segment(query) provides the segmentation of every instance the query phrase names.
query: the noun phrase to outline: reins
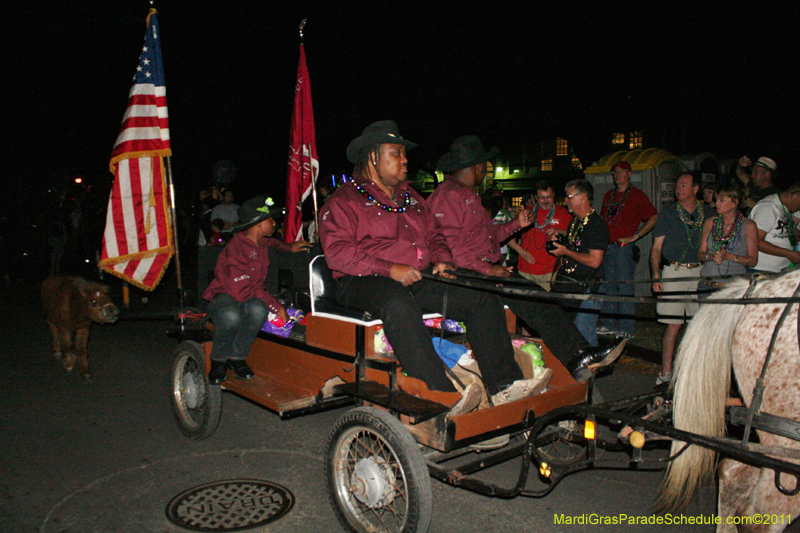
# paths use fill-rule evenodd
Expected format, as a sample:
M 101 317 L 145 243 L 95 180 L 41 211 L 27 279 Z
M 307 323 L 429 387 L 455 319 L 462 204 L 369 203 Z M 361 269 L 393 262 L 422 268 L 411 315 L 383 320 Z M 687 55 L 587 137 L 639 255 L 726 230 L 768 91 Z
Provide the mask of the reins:
M 543 300 L 593 300 L 650 304 L 656 304 L 663 301 L 663 298 L 654 297 L 621 296 L 589 293 L 585 294 L 553 292 L 547 292 L 534 282 L 525 279 L 488 276 L 470 270 L 458 268 L 453 274 L 456 279 L 449 279 L 439 275 L 435 275 L 428 271 L 421 273 L 424 278 L 436 281 L 484 291 L 520 297 L 530 297 Z M 665 292 L 661 294 L 671 296 L 668 301 L 677 302 L 711 304 L 715 305 L 726 304 L 744 305 L 749 304 L 783 304 L 800 303 L 800 298 L 796 295 L 788 297 L 749 298 L 750 288 L 743 297 L 732 299 L 706 299 L 696 296 L 672 297 L 681 294 L 696 294 L 683 292 Z M 648 279 L 650 280 L 592 282 L 599 285 L 626 283 L 655 283 L 663 280 Z M 574 280 L 549 282 L 553 285 L 583 283 Z M 693 277 L 691 278 L 670 278 L 669 282 L 707 279 Z M 768 279 L 764 274 L 752 275 L 751 287 L 757 279 Z M 715 276 L 713 279 L 723 279 Z
M 786 318 L 792 309 L 794 302 L 789 302 L 784 308 L 773 330 L 771 338 L 763 365 L 759 376 L 756 380 L 756 384 L 753 391 L 753 397 L 747 412 L 747 416 L 741 445 L 746 446 L 750 436 L 753 421 L 755 413 L 759 411 L 763 399 L 764 387 L 764 381 L 766 374 L 780 330 Z M 745 293 L 745 298 L 754 291 L 756 283 L 755 277 Z M 792 297 L 795 298 L 800 294 L 800 284 L 798 284 L 793 293 Z M 797 322 L 800 326 L 800 315 Z

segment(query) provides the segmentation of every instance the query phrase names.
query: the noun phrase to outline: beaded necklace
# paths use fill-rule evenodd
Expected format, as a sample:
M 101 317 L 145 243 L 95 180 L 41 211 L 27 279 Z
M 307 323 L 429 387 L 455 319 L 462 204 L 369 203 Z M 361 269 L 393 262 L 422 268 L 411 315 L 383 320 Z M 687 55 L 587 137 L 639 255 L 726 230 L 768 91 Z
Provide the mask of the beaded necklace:
M 545 228 L 551 224 L 554 215 L 555 209 L 555 203 L 551 206 L 545 219 L 542 225 L 540 225 L 536 222 L 538 218 L 539 205 L 537 203 L 534 208 L 533 212 L 534 228 L 541 230 Z
M 544 221 L 541 225 L 537 223 L 539 207 L 537 203 L 533 209 L 534 230 L 532 233 L 533 245 L 535 249 L 540 250 L 544 249 L 546 243 L 548 238 L 544 231 L 552 222 L 555 210 L 555 204 L 551 206 Z M 541 246 L 539 245 L 537 237 L 541 233 L 544 239 Z M 541 230 L 537 232 L 536 230 Z
M 687 235 L 687 246 L 684 250 L 678 263 L 683 263 L 686 255 L 689 250 L 698 248 L 701 235 L 701 230 L 704 220 L 704 212 L 700 201 L 696 199 L 696 205 L 695 210 L 696 218 L 692 220 L 692 216 L 683 206 L 679 201 L 677 204 L 677 210 L 679 218 L 684 225 Z M 698 244 L 693 243 L 695 236 Z M 680 265 L 676 265 L 677 271 Z
M 398 207 L 389 206 L 377 200 L 365 189 L 357 183 L 355 182 L 353 178 L 348 179 L 354 186 L 356 190 L 362 194 L 368 200 L 375 203 L 375 205 L 386 211 L 396 213 L 402 213 L 408 209 L 410 198 L 410 191 L 405 191 L 403 204 Z
M 712 233 L 712 254 L 722 250 L 730 250 L 737 236 L 744 221 L 744 216 L 739 212 L 737 212 L 734 222 L 726 234 L 724 230 L 724 221 L 721 215 L 716 216 Z
M 792 213 L 788 210 L 786 206 L 781 202 L 782 212 L 782 219 L 784 230 L 788 232 L 789 242 L 792 249 L 794 248 L 797 243 L 794 233 L 794 222 Z
M 618 216 L 624 205 L 628 195 L 633 186 L 629 183 L 622 195 L 619 201 L 615 202 L 614 199 L 617 194 L 616 188 L 613 192 L 610 198 L 605 218 L 607 223 L 612 223 Z
M 701 228 L 704 221 L 704 213 L 700 201 L 696 199 L 696 206 L 695 211 L 698 215 L 696 219 L 692 220 L 692 216 L 683 206 L 679 201 L 677 204 L 677 210 L 680 219 L 687 228 L 687 231 L 694 231 L 697 229 Z
M 567 237 L 570 249 L 574 250 L 580 246 L 581 242 L 580 237 L 591 216 L 595 211 L 591 209 L 579 222 L 577 218 L 572 220 L 568 229 Z M 564 261 L 564 272 L 567 274 L 571 274 L 577 268 L 578 264 L 576 261 L 573 261 L 565 256 L 561 256 Z

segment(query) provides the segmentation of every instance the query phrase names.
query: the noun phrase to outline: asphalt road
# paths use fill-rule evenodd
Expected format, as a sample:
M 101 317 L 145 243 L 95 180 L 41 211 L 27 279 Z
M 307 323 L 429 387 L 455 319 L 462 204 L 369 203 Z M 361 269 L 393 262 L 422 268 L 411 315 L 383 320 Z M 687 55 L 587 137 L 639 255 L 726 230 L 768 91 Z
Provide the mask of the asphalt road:
M 165 506 L 176 494 L 201 484 L 226 479 L 261 479 L 281 484 L 293 493 L 297 501 L 288 515 L 258 531 L 281 532 L 329 532 L 342 531 L 327 500 L 324 481 L 324 448 L 329 429 L 345 409 L 287 420 L 231 393 L 223 394 L 222 420 L 214 436 L 201 442 L 186 439 L 176 427 L 170 405 L 169 375 L 172 351 L 177 343 L 165 334 L 169 321 L 123 321 L 110 326 L 93 326 L 90 341 L 90 363 L 95 377 L 86 383 L 75 373 L 67 375 L 51 356 L 50 337 L 33 287 L 6 289 L 0 298 L 2 317 L 0 391 L 0 531 L 17 533 L 184 532 L 165 518 Z M 518 498 L 507 500 L 485 497 L 433 481 L 434 511 L 431 532 L 628 531 L 713 531 L 713 526 L 599 525 L 558 525 L 554 517 L 595 514 L 599 517 L 648 516 L 662 473 L 625 470 L 592 470 L 571 475 L 544 499 Z M 611 375 L 600 380 L 600 391 L 609 399 L 647 390 L 655 377 L 655 368 L 625 360 Z M 715 508 L 714 486 L 707 488 L 686 512 L 685 516 L 713 515 Z M 518 458 L 481 474 L 487 479 L 508 485 L 517 477 Z M 149 308 L 171 307 L 173 293 L 164 290 L 149 296 Z M 133 307 L 144 308 L 136 297 Z

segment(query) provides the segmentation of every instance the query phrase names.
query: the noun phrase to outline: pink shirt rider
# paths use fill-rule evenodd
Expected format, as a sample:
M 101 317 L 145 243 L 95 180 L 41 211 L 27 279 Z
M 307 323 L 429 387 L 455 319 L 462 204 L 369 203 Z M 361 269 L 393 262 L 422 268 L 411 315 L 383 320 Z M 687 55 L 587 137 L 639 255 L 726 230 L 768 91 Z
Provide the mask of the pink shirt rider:
M 452 251 L 453 261 L 457 266 L 471 269 L 483 274 L 488 274 L 492 264 L 500 260 L 500 244 L 521 228 L 516 218 L 501 225 L 494 225 L 487 210 L 483 207 L 480 197 L 473 190 L 452 177 L 447 176 L 442 184 L 438 186 L 427 200 L 437 225 L 445 236 L 448 245 Z
M 216 264 L 214 278 L 203 294 L 203 298 L 209 301 L 216 295 L 220 293 L 226 293 L 232 297 L 238 302 L 244 302 L 252 298 L 261 298 L 272 312 L 278 312 L 283 306 L 264 287 L 264 283 L 267 276 L 269 264 L 269 248 L 276 248 L 282 251 L 291 251 L 291 245 L 273 238 L 262 238 L 257 245 L 247 238 L 245 232 L 241 231 L 236 233 L 221 253 Z
M 378 275 L 389 277 L 392 265 L 396 263 L 409 265 L 420 270 L 426 268 L 433 263 L 451 261 L 452 256 L 443 236 L 435 227 L 433 218 L 424 199 L 405 181 L 396 186 L 395 195 L 399 206 L 403 206 L 405 194 L 409 194 L 408 208 L 403 212 L 389 212 L 364 196 L 350 183 L 338 188 L 319 212 L 320 228 L 320 239 L 325 250 L 326 261 L 336 279 L 346 276 Z M 356 182 L 377 201 L 390 206 L 396 206 L 379 187 L 366 178 L 355 177 Z

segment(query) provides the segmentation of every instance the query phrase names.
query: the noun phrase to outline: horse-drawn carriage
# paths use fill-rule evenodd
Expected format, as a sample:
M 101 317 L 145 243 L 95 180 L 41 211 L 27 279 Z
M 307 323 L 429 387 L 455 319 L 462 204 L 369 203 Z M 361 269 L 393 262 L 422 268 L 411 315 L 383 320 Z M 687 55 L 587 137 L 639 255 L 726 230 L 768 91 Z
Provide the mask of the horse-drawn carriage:
M 427 531 L 433 513 L 431 478 L 493 497 L 544 496 L 566 475 L 597 464 L 660 464 L 691 455 L 679 449 L 667 460 L 642 454 L 651 443 L 667 440 L 689 448 L 717 452 L 746 464 L 771 469 L 799 478 L 800 466 L 786 460 L 799 458 L 794 440 L 765 445 L 763 432 L 797 437 L 799 425 L 742 408 L 729 411 L 733 422 L 759 431 L 762 442 L 757 444 L 725 439 L 719 434 L 707 436 L 692 427 L 672 428 L 672 402 L 665 385 L 641 396 L 595 405 L 591 403 L 593 381 L 578 383 L 544 345 L 544 359 L 553 374 L 546 392 L 506 404 L 487 408 L 448 418 L 447 411 L 458 400 L 459 394 L 429 391 L 423 382 L 404 375 L 396 360 L 376 350 L 375 333 L 382 323 L 363 312 L 341 307 L 333 300 L 333 280 L 323 257 L 316 257 L 309 265 L 310 310 L 304 327 L 296 324 L 287 338 L 266 333 L 259 334 L 247 359 L 256 376 L 248 381 L 229 379 L 220 387 L 209 384 L 206 377 L 210 363 L 210 329 L 203 319 L 181 319 L 179 330 L 184 339 L 175 351 L 172 369 L 172 403 L 179 427 L 189 438 L 202 439 L 213 435 L 220 417 L 222 389 L 234 392 L 287 418 L 341 406 L 357 406 L 339 417 L 328 438 L 325 466 L 329 498 L 342 525 L 350 531 Z M 520 476 L 506 488 L 486 482 L 474 474 L 516 457 L 521 457 Z M 791 504 L 798 490 L 775 474 L 774 484 Z M 536 489 L 527 489 L 531 464 L 542 481 Z M 601 449 L 623 450 L 627 454 L 601 461 Z M 685 401 L 686 389 L 679 366 L 677 401 Z M 597 438 L 597 427 L 613 428 L 612 438 Z M 665 508 L 688 497 L 664 495 Z M 508 313 L 509 331 L 516 329 L 514 316 Z M 732 514 L 738 509 L 734 500 L 725 504 Z M 776 407 L 768 393 L 763 406 Z M 795 317 L 797 306 L 783 304 Z M 787 335 L 795 334 L 796 320 L 793 328 L 784 328 Z M 692 357 L 685 348 L 678 360 Z M 792 398 L 800 401 L 800 392 L 794 389 Z M 783 507 L 785 516 L 797 506 Z M 771 411 L 788 419 L 790 413 Z M 704 335 L 690 330 L 687 337 Z M 712 320 L 726 320 L 714 312 Z

